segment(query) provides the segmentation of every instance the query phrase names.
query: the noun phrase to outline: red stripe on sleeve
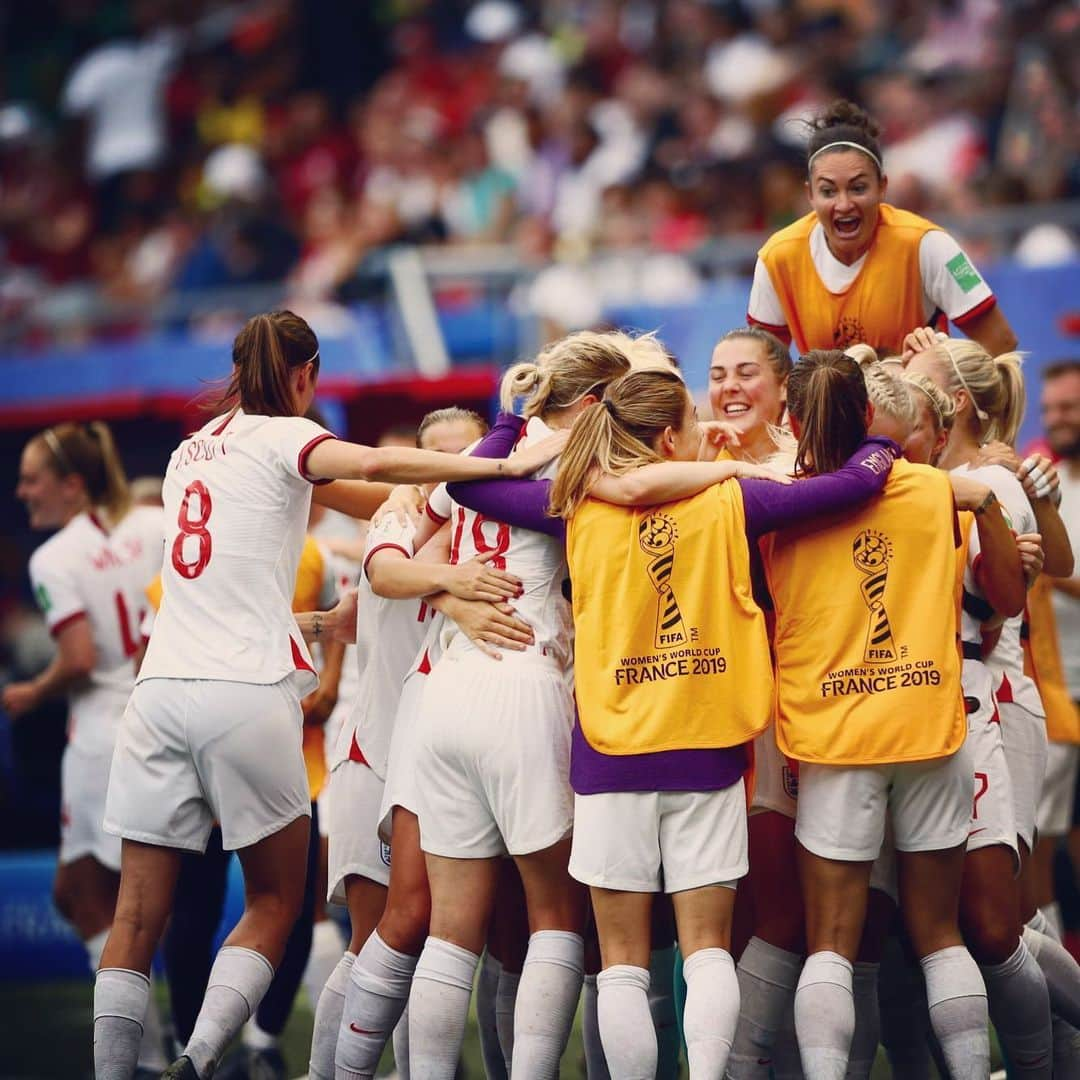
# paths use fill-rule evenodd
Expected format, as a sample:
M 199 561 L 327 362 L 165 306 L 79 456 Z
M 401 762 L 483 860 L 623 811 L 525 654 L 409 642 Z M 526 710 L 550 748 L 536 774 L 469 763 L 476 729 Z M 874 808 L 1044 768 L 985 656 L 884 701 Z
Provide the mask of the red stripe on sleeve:
M 955 317 L 951 320 L 956 326 L 962 328 L 964 324 L 978 317 L 993 308 L 997 303 L 996 297 L 991 295 L 964 314 Z
M 79 619 L 87 617 L 85 611 L 80 610 L 65 617 L 50 628 L 49 632 L 55 639 L 62 630 Z
M 792 337 L 789 327 L 786 325 L 774 325 L 765 323 L 755 319 L 748 313 L 746 317 L 746 321 L 748 325 L 760 328 L 771 333 L 785 343 L 790 345 Z
M 440 525 L 444 524 L 449 518 L 442 516 L 432 509 L 430 502 L 426 502 L 425 505 L 425 512 L 431 520 Z
M 411 558 L 410 553 L 400 545 L 388 542 L 376 545 L 366 556 L 363 565 L 363 571 L 366 577 L 368 565 L 372 557 L 379 552 L 386 549 L 396 550 L 402 553 L 407 559 Z
M 314 479 L 307 472 L 307 458 L 315 447 L 325 441 L 337 438 L 332 433 L 324 432 L 311 440 L 299 451 L 297 464 L 299 475 L 316 486 L 332 482 L 332 478 Z

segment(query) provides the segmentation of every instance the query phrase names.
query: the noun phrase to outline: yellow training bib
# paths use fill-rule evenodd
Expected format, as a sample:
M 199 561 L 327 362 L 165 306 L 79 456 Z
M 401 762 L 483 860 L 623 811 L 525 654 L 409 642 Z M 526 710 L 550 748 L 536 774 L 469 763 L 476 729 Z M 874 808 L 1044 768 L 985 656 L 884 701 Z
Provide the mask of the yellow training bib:
M 924 234 L 939 227 L 916 215 L 882 203 L 878 226 L 860 272 L 844 292 L 832 293 L 826 287 L 814 265 L 810 248 L 810 236 L 818 217 L 812 212 L 773 235 L 759 251 L 783 310 L 788 328 L 801 353 L 814 349 L 843 349 L 856 342 L 868 343 L 880 352 L 899 353 L 906 333 L 926 322 L 918 249 Z
M 763 557 L 776 611 L 774 645 L 777 667 L 777 740 L 782 752 L 798 760 L 838 765 L 865 765 L 937 758 L 957 751 L 966 734 L 958 640 L 956 517 L 948 476 L 934 468 L 896 461 L 882 496 L 858 511 L 820 523 L 783 530 L 762 540 Z
M 623 755 L 682 749 L 720 748 L 745 743 L 767 726 L 771 713 L 773 681 L 764 617 L 753 598 L 741 489 L 730 481 L 683 501 L 634 510 L 587 499 L 569 522 L 567 540 L 575 626 L 575 680 L 580 723 L 589 743 L 604 754 Z

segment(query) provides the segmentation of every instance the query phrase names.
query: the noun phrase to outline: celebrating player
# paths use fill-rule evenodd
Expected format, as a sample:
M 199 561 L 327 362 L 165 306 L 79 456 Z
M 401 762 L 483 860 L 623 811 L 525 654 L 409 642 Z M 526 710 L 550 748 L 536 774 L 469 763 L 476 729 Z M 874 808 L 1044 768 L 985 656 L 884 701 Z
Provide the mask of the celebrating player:
M 988 286 L 955 240 L 932 222 L 884 203 L 887 187 L 876 123 L 851 102 L 838 101 L 815 119 L 807 148 L 807 190 L 812 212 L 772 236 L 759 251 L 746 319 L 788 341 L 794 340 L 802 354 L 811 349 L 843 348 L 854 342 L 867 342 L 879 352 L 899 353 L 905 335 L 915 326 L 936 325 L 943 316 L 995 354 L 1015 348 L 1016 338 Z
M 66 695 L 69 703 L 68 740 L 61 767 L 61 837 L 54 891 L 55 904 L 85 944 L 92 971 L 96 971 L 113 921 L 121 863 L 120 840 L 102 828 L 113 749 L 124 708 L 133 686 L 141 640 L 139 630 L 145 588 L 160 567 L 163 538 L 161 510 L 132 506 L 127 480 L 107 424 L 96 422 L 86 425 L 63 423 L 33 436 L 23 451 L 16 494 L 28 507 L 32 528 L 60 530 L 33 553 L 29 568 L 35 596 L 57 645 L 55 658 L 36 679 L 4 688 L 3 708 L 16 719 L 52 696 Z M 140 1040 L 136 1038 L 133 1061 L 142 1069 L 158 1071 L 166 1065 L 155 1003 L 148 1003 Z
M 542 450 L 511 463 L 399 448 L 371 448 L 344 443 L 302 416 L 315 395 L 319 364 L 318 340 L 305 322 L 288 311 L 251 318 L 233 343 L 233 373 L 224 401 L 228 410 L 181 444 L 171 457 L 164 488 L 165 518 L 171 524 L 163 570 L 164 600 L 116 745 L 105 815 L 105 829 L 124 838 L 117 912 L 95 986 L 95 1065 L 101 1080 L 131 1077 L 150 991 L 146 976 L 171 903 L 181 850 L 202 850 L 215 817 L 221 824 L 225 849 L 239 849 L 246 885 L 246 910 L 213 964 L 208 989 L 186 1053 L 167 1072 L 173 1077 L 208 1077 L 229 1041 L 257 1006 L 273 975 L 302 899 L 310 807 L 300 744 L 300 699 L 317 681 L 289 605 L 314 481 L 337 478 L 425 481 L 528 472 L 546 459 Z

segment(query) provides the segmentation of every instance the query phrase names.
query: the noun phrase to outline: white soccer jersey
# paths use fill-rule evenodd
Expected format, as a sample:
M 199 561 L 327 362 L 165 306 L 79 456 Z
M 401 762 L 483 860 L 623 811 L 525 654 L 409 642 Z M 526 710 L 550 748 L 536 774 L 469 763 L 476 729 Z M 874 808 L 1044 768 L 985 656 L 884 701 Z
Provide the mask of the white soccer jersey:
M 429 512 L 435 517 L 451 521 L 451 563 L 457 564 L 493 550 L 498 554 L 488 564 L 512 573 L 523 581 L 524 594 L 512 602 L 517 613 L 534 630 L 534 650 L 554 658 L 566 668 L 572 657 L 572 618 L 569 604 L 563 594 L 563 585 L 569 576 L 563 541 L 547 534 L 489 519 L 454 502 L 441 484 L 429 501 Z M 553 431 L 535 416 L 528 421 L 518 447 L 524 448 L 549 436 Z M 465 649 L 476 647 L 448 620 L 443 646 Z M 554 478 L 558 460 L 553 460 L 535 474 L 535 478 Z
M 1040 696 L 1034 681 L 1024 673 L 1024 661 L 1021 639 L 1022 614 L 1006 619 L 997 644 L 985 661 L 994 675 L 995 691 L 999 701 L 1013 701 L 1037 716 L 1045 716 Z M 998 465 L 972 467 L 963 465 L 952 471 L 961 472 L 988 485 L 994 490 L 1014 534 L 1038 532 L 1034 513 L 1022 485 L 1010 471 Z
M 338 686 L 338 702 L 324 726 L 324 753 L 329 769 L 335 764 L 336 749 L 343 726 L 349 721 L 359 688 L 359 676 L 361 664 L 360 655 L 356 644 L 347 644 L 343 658 L 341 674 Z M 349 590 L 358 586 L 359 568 L 356 563 L 342 556 L 330 555 L 330 562 L 334 573 L 335 603 Z
M 132 658 L 141 643 L 140 626 L 147 602 L 144 590 L 162 565 L 163 516 L 158 508 L 136 507 L 109 533 L 95 515 L 82 512 L 34 552 L 29 567 L 34 593 L 51 632 L 55 635 L 74 618 L 87 617 L 95 650 L 95 665 L 87 684 L 69 692 L 69 742 L 88 752 L 111 753 L 116 729 L 136 679 Z
M 372 590 L 366 575 L 368 561 L 379 550 L 392 548 L 411 558 L 416 527 L 412 522 L 401 522 L 396 514 L 389 514 L 369 528 L 365 546 L 364 569 L 358 587 L 358 605 L 357 650 L 362 666 L 350 720 L 343 725 L 331 762 L 332 768 L 358 751 L 378 776 L 385 779 L 392 733 L 403 681 L 413 666 L 435 613 L 423 599 L 394 600 L 378 596 Z
M 299 669 L 299 693 L 306 694 L 317 686 L 317 676 L 290 607 L 308 518 L 312 483 L 305 471 L 306 456 L 315 445 L 334 436 L 318 425 L 301 417 L 260 417 L 239 412 L 217 418 L 181 443 L 170 459 L 163 490 L 166 541 L 162 575 L 163 597 L 139 678 L 208 679 L 272 685 Z

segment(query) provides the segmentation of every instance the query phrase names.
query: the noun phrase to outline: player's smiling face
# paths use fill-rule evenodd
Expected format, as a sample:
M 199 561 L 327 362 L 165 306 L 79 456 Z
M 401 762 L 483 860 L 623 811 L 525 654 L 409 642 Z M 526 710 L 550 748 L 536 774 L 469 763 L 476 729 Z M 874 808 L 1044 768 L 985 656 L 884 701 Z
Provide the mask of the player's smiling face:
M 741 434 L 749 434 L 767 424 L 780 424 L 786 398 L 785 385 L 776 375 L 768 361 L 764 347 L 752 339 L 735 337 L 721 342 L 715 348 L 709 369 L 709 401 L 714 419 L 730 423 Z
M 33 439 L 25 448 L 21 457 L 16 496 L 27 508 L 31 529 L 52 529 L 62 527 L 78 512 L 80 499 L 81 485 L 76 477 L 61 477 L 51 463 L 49 450 L 40 439 Z
M 830 251 L 842 263 L 850 265 L 868 251 L 877 225 L 880 205 L 885 195 L 887 183 L 878 173 L 876 166 L 868 155 L 858 150 L 844 149 L 823 153 L 813 163 L 808 188 L 809 200 L 824 230 Z

